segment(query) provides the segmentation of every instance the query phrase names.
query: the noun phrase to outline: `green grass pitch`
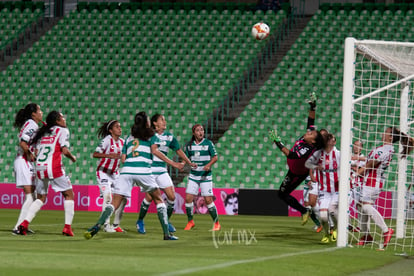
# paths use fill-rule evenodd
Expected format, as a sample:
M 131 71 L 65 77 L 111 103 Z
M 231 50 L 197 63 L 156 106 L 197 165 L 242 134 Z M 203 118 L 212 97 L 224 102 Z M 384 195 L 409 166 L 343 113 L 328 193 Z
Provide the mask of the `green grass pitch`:
M 222 230 L 218 232 L 211 232 L 212 223 L 209 215 L 195 215 L 196 227 L 190 231 L 182 230 L 186 223 L 186 215 L 173 215 L 171 222 L 177 227 L 178 241 L 164 241 L 158 219 L 156 214 L 148 214 L 145 221 L 147 234 L 143 235 L 137 233 L 135 228 L 136 214 L 126 213 L 121 223 L 127 233 L 106 233 L 101 231 L 92 240 L 85 240 L 83 236 L 84 231 L 95 223 L 100 213 L 76 211 L 73 226 L 75 237 L 66 237 L 61 235 L 64 211 L 40 211 L 30 226 L 37 234 L 26 236 L 12 236 L 11 231 L 20 210 L 0 209 L 0 275 L 123 275 L 203 275 L 347 275 L 355 273 L 362 275 L 387 275 L 387 270 L 392 270 L 393 275 L 410 275 L 414 271 L 412 256 L 404 258 L 397 256 L 393 250 L 378 251 L 368 248 L 337 248 L 333 243 L 326 245 L 319 243 L 322 235 L 313 232 L 311 223 L 301 227 L 300 218 L 290 217 L 256 216 L 220 216 Z M 410 274 L 403 274 L 407 270 Z

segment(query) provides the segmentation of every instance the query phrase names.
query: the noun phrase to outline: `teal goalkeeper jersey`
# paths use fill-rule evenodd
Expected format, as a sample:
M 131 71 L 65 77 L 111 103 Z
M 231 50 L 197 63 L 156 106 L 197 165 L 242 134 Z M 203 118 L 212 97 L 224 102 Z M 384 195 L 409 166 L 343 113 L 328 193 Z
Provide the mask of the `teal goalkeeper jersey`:
M 159 142 L 156 143 L 159 145 L 159 151 L 163 153 L 163 154 L 167 156 L 170 148 L 171 150 L 176 151 L 181 148 L 177 140 L 173 135 L 173 134 L 167 131 L 163 132 L 165 133 L 159 134 L 155 134 L 159 141 Z M 156 156 L 153 156 L 152 171 L 153 174 L 161 174 L 167 172 L 167 164 Z
M 154 135 L 150 140 L 146 141 L 137 139 L 130 134 L 125 140 L 124 145 L 122 149 L 122 154 L 126 154 L 126 159 L 121 170 L 120 174 L 134 174 L 145 175 L 152 174 L 151 166 L 152 164 L 152 160 L 151 145 L 159 142 L 158 138 Z
M 209 139 L 204 139 L 198 144 L 194 141 L 187 145 L 185 149 L 185 153 L 192 162 L 197 164 L 197 168 L 192 168 L 190 172 L 189 178 L 196 181 L 212 181 L 212 171 L 204 171 L 204 166 L 210 162 L 212 158 L 217 155 L 217 153 L 214 145 Z

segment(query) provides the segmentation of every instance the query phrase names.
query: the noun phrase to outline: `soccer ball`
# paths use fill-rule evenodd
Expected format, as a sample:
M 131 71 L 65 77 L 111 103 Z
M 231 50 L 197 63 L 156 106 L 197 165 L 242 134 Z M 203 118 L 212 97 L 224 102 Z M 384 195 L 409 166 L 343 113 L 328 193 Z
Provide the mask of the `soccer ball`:
M 259 22 L 254 25 L 252 29 L 252 36 L 257 40 L 262 40 L 266 39 L 269 35 L 270 31 L 270 29 L 268 25 L 262 22 Z

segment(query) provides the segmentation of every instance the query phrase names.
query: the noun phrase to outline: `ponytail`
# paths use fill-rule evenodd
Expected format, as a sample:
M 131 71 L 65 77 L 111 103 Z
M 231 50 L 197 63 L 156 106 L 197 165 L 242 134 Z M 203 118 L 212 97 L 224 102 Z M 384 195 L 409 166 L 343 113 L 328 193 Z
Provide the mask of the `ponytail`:
M 51 111 L 48 115 L 46 119 L 46 124 L 41 127 L 36 134 L 31 143 L 32 144 L 36 144 L 45 134 L 50 133 L 51 133 L 51 129 L 52 127 L 57 125 L 57 119 L 58 121 L 61 116 L 61 113 L 57 111 Z

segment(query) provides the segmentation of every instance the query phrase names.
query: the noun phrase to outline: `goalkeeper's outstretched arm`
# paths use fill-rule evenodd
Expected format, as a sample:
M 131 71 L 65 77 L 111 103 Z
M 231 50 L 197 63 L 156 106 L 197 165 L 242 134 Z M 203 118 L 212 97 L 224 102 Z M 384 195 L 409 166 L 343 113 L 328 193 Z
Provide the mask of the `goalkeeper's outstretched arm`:
M 316 109 L 316 104 L 317 100 L 316 93 L 314 92 L 312 92 L 308 101 L 309 107 L 310 105 L 308 117 L 307 128 L 308 128 L 313 125 L 314 125 L 314 123 L 316 115 L 315 111 Z

